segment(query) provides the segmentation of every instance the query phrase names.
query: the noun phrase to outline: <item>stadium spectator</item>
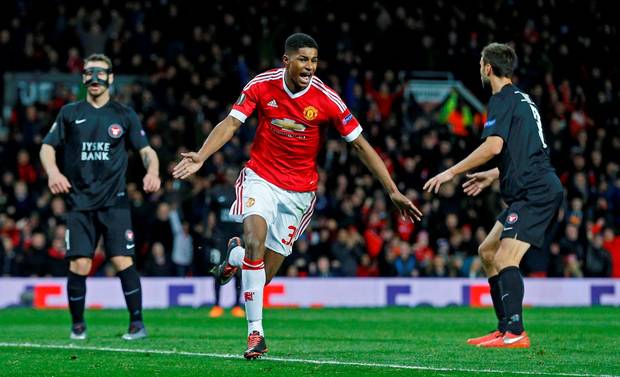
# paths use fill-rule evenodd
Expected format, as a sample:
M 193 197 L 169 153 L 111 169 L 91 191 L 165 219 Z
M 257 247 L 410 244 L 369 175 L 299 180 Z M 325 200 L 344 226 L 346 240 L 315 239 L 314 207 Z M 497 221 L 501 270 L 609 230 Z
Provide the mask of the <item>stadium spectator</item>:
M 313 276 L 325 278 L 328 277 L 333 277 L 334 275 L 332 268 L 330 264 L 330 259 L 325 256 L 321 256 L 317 261 L 316 274 Z
M 612 264 L 612 277 L 616 278 L 620 278 L 620 236 L 615 235 L 614 231 L 611 227 L 606 227 L 604 231 L 604 237 L 603 248 L 611 254 Z
M 67 276 L 68 270 L 65 257 L 66 253 L 66 249 L 63 236 L 60 238 L 56 237 L 51 241 L 51 246 L 48 250 L 48 262 L 47 260 L 48 271 L 50 275 L 56 277 Z M 61 229 L 64 234 L 64 225 L 63 227 L 59 227 L 56 229 Z
M 89 5 L 22 2 L 7 5 L 0 16 L 0 55 L 12 57 L 0 61 L 1 72 L 81 72 L 83 57 L 100 46 L 112 58 L 118 74 L 142 75 L 141 82 L 117 88 L 116 98 L 136 109 L 160 158 L 164 173 L 179 151 L 194 149 L 238 94 L 239 89 L 258 72 L 272 66 L 278 40 L 296 27 L 315 35 L 322 48 L 321 77 L 338 90 L 363 125 L 370 140 L 390 163 L 403 185 L 413 190 L 409 195 L 425 209 L 425 222 L 404 230 L 390 212 L 374 216 L 379 209 L 365 206 L 364 201 L 375 196 L 376 188 L 343 143 L 327 134 L 325 154 L 320 157 L 321 180 L 317 196 L 316 215 L 306 233 L 307 243 L 297 242 L 291 261 L 300 276 L 307 275 L 320 256 L 338 257 L 331 251 L 340 229 L 352 224 L 363 237 L 356 274 L 374 275 L 379 266 L 384 275 L 395 275 L 385 257 L 392 240 L 398 237 L 411 243 L 421 276 L 434 259 L 436 241 L 445 236 L 450 244 L 459 240 L 444 233 L 461 233 L 461 245 L 451 245 L 443 261 L 454 270 L 457 250 L 473 256 L 481 239 L 477 230 L 488 213 L 498 213 L 497 187 L 478 200 L 465 203 L 458 189 L 442 191 L 440 202 L 420 194 L 421 183 L 442 167 L 465 155 L 476 143 L 479 129 L 474 125 L 469 136 L 458 137 L 439 118 L 437 109 L 429 111 L 407 94 L 393 100 L 392 105 L 379 105 L 369 89 L 398 94 L 401 77 L 410 78 L 412 70 L 448 70 L 484 103 L 488 98 L 465 61 L 476 61 L 480 47 L 490 40 L 512 41 L 521 59 L 516 72 L 519 87 L 530 93 L 539 107 L 552 153 L 552 161 L 567 190 L 566 215 L 545 252 L 548 276 L 563 276 L 569 262 L 558 245 L 566 236 L 566 226 L 579 218 L 575 248 L 584 251 L 577 259 L 587 276 L 588 254 L 596 239 L 585 236 L 590 223 L 603 233 L 603 249 L 611 254 L 612 276 L 620 277 L 619 225 L 620 221 L 620 167 L 616 151 L 620 149 L 619 80 L 616 61 L 607 57 L 620 55 L 611 3 L 597 3 L 596 10 L 583 2 L 567 8 L 563 3 L 501 3 L 492 8 L 470 3 L 467 7 L 438 7 L 430 3 L 396 3 L 377 8 L 372 2 L 358 4 L 354 18 L 345 3 L 318 4 L 306 10 L 308 17 L 295 25 L 283 17 L 243 17 L 258 14 L 280 15 L 294 10 L 295 4 L 289 1 L 243 5 L 218 1 L 211 4 L 217 17 L 196 14 L 194 8 L 177 1 L 149 4 L 141 2 L 96 2 Z M 36 152 L 60 107 L 81 94 L 65 86 L 56 87 L 48 100 L 8 102 L 0 89 L 7 115 L 0 122 L 0 245 L 20 239 L 22 230 L 15 228 L 17 220 L 39 213 L 40 228 L 52 248 L 54 229 L 64 223 L 64 212 L 46 190 Z M 144 274 L 155 242 L 161 242 L 169 265 L 174 245 L 168 210 L 171 182 L 162 182 L 167 192 L 153 197 L 128 188 L 134 219 L 137 263 Z M 188 189 L 199 191 L 212 186 L 222 169 L 246 160 L 255 125 L 251 118 L 218 161 L 206 167 Z M 21 275 L 23 254 L 17 242 L 4 257 L 11 263 L 2 265 L 3 274 Z M 386 42 L 405 40 L 412 40 L 408 59 Z M 189 213 L 195 202 L 180 204 L 191 227 L 203 220 Z M 600 26 L 593 29 L 569 27 L 572 18 Z M 130 169 L 128 181 L 139 182 L 139 168 Z M 467 242 L 464 228 L 473 226 L 475 242 Z M 511 24 L 488 22 L 503 15 L 510 15 Z M 456 226 L 448 230 L 448 214 L 456 214 Z M 372 88 L 367 86 L 366 71 L 372 72 Z M 446 21 L 439 23 L 422 22 L 435 17 Z M 192 265 L 193 271 L 204 271 L 203 267 Z M 164 33 L 162 25 L 175 25 Z M 464 256 L 463 269 L 470 264 Z
M 171 211 L 170 206 L 167 202 L 160 202 L 157 207 L 154 220 L 150 227 L 148 234 L 149 234 L 151 243 L 160 242 L 163 246 L 166 254 L 169 259 L 171 257 L 174 237 L 170 220 L 170 215 Z
M 395 261 L 395 267 L 397 271 L 399 277 L 414 277 L 418 276 L 419 272 L 416 268 L 416 261 L 415 257 L 411 252 L 411 247 L 408 242 L 400 241 L 398 247 L 398 257 Z
M 176 276 L 183 277 L 187 276 L 191 271 L 191 267 L 193 260 L 193 250 L 194 248 L 192 236 L 190 234 L 190 224 L 186 221 L 181 221 L 178 208 L 175 208 L 170 211 L 169 217 L 173 233 L 173 237 L 172 262 L 174 263 L 176 270 Z
M 361 235 L 354 229 L 339 229 L 338 231 L 336 240 L 331 244 L 331 253 L 339 263 L 339 275 L 348 277 L 356 275 L 360 257 L 363 255 L 363 243 Z
M 588 246 L 584 260 L 584 275 L 588 277 L 610 277 L 612 272 L 612 258 L 609 252 L 603 249 L 603 235 L 599 233 L 600 234 L 593 235 L 591 242 Z
M 2 237 L 0 245 L 0 251 L 2 251 L 2 258 L 0 264 L 2 276 L 20 276 L 19 265 L 20 258 L 13 244 L 10 239 L 6 237 Z
M 163 244 L 159 242 L 155 242 L 152 246 L 149 255 L 145 264 L 144 272 L 146 276 L 170 276 L 172 273 L 172 267 L 168 261 Z

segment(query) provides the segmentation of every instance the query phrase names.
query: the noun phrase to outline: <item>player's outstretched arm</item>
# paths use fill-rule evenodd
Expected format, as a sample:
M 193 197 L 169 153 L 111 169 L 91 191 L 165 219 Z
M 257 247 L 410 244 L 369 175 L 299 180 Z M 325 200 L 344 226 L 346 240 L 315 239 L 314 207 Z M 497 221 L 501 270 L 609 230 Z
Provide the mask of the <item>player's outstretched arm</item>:
M 43 144 L 40 151 L 40 158 L 42 165 L 48 176 L 48 186 L 52 194 L 69 193 L 71 186 L 69 181 L 60 171 L 56 163 L 56 152 L 53 146 L 47 144 Z
M 498 136 L 489 136 L 481 145 L 468 156 L 452 167 L 435 176 L 425 183 L 422 189 L 431 192 L 438 192 L 442 184 L 450 181 L 455 177 L 467 171 L 471 170 L 484 164 L 490 160 L 496 155 L 502 152 L 503 144 L 503 139 Z
M 485 188 L 491 185 L 495 180 L 499 178 L 499 169 L 497 168 L 485 171 L 465 175 L 469 178 L 463 185 L 463 192 L 469 196 L 476 196 Z
M 364 137 L 361 135 L 351 142 L 357 152 L 361 160 L 381 183 L 389 194 L 392 201 L 400 210 L 403 217 L 413 222 L 414 219 L 421 220 L 422 214 L 420 210 L 414 206 L 412 202 L 398 190 L 397 186 L 391 178 L 387 169 L 380 157 Z
M 180 153 L 183 158 L 173 169 L 173 177 L 177 179 L 184 179 L 193 174 L 201 168 L 205 160 L 217 151 L 233 137 L 234 133 L 238 130 L 242 123 L 237 119 L 229 115 L 214 128 L 207 138 L 198 152 Z
M 150 193 L 158 191 L 161 185 L 161 181 L 159 175 L 159 162 L 158 157 L 155 151 L 149 146 L 143 148 L 139 151 L 143 164 L 147 172 L 146 173 L 143 179 L 143 188 L 145 192 Z

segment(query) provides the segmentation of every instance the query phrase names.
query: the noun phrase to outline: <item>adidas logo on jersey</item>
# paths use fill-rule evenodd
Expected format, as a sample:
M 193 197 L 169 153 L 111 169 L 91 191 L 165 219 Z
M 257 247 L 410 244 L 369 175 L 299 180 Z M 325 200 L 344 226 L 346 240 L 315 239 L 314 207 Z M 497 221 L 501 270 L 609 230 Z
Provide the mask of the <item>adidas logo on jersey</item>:
M 268 104 L 268 106 L 272 107 L 277 108 L 278 106 L 275 100 L 276 99 L 272 99 Z

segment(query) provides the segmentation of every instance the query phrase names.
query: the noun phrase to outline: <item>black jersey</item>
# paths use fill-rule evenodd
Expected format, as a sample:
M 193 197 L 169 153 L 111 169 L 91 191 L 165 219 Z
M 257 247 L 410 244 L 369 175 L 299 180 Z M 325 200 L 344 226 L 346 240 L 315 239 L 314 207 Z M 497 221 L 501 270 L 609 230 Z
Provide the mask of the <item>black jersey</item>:
M 502 198 L 509 204 L 517 200 L 544 199 L 555 195 L 563 190 L 562 186 L 550 162 L 549 149 L 544 139 L 541 118 L 537 108 L 529 96 L 514 85 L 508 84 L 491 97 L 488 108 L 488 119 L 484 126 L 482 136 L 483 140 L 489 136 L 500 136 L 504 142 L 504 146 L 499 158 L 500 181 Z
M 68 104 L 62 107 L 43 143 L 53 146 L 56 150 L 59 168 L 72 185 L 67 201 L 70 208 L 74 210 L 91 210 L 126 203 L 126 173 L 128 162 L 127 146 L 139 150 L 149 145 L 136 112 L 116 101 L 111 100 L 101 108 L 96 108 L 86 101 L 80 101 Z

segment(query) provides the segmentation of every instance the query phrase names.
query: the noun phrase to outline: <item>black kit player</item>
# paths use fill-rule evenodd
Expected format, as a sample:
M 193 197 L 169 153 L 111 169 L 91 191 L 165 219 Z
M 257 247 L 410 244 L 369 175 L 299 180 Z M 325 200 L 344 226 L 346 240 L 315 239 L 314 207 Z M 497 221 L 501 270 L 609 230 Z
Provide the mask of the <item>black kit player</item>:
M 135 246 L 126 191 L 125 177 L 128 163 L 127 147 L 138 150 L 147 172 L 143 180 L 143 190 L 149 194 L 160 189 L 159 162 L 155 151 L 150 147 L 137 115 L 132 109 L 110 99 L 109 87 L 114 80 L 110 58 L 102 54 L 94 54 L 86 58 L 81 82 L 87 87 L 87 99 L 64 105 L 43 142 L 40 153 L 41 162 L 48 176 L 48 186 L 53 194 L 64 194 L 69 210 L 67 217 L 66 245 L 69 270 L 67 285 L 68 302 L 72 320 L 71 339 L 79 340 L 86 339 L 86 323 L 84 317 L 86 289 L 86 278 L 91 268 L 93 254 L 99 239 L 103 237 L 106 254 L 115 268 L 120 279 L 130 318 L 129 331 L 121 337 L 126 340 L 140 339 L 147 335 L 142 319 L 142 295 L 140 279 L 133 263 Z
M 213 223 L 212 242 L 212 247 L 209 248 L 208 263 L 212 272 L 216 271 L 218 267 L 225 258 L 229 240 L 242 233 L 242 226 L 230 215 L 229 211 L 236 199 L 236 191 L 234 185 L 239 172 L 232 168 L 226 168 L 224 175 L 224 182 L 215 186 L 211 191 L 207 199 L 209 214 L 208 221 Z M 214 318 L 221 317 L 224 313 L 224 309 L 220 306 L 221 286 L 227 284 L 234 276 L 235 292 L 235 301 L 230 313 L 235 317 L 241 318 L 245 317 L 245 310 L 240 306 L 241 284 L 240 270 L 237 273 L 224 277 L 214 279 L 215 304 L 209 312 L 209 317 Z
M 452 167 L 432 178 L 424 186 L 424 190 L 438 192 L 441 185 L 451 180 L 458 175 L 480 166 L 498 155 L 498 168 L 467 175 L 469 179 L 463 185 L 465 193 L 470 196 L 476 196 L 496 179 L 500 178 L 500 190 L 502 198 L 508 206 L 498 217 L 494 226 L 479 248 L 479 254 L 488 277 L 493 304 L 498 321 L 497 330 L 478 338 L 469 339 L 467 343 L 483 347 L 504 348 L 528 348 L 531 340 L 524 330 L 522 311 L 524 291 L 523 280 L 519 270 L 520 261 L 531 246 L 538 248 L 542 247 L 547 230 L 556 218 L 564 196 L 563 188 L 550 162 L 549 149 L 544 139 L 541 118 L 537 108 L 529 96 L 512 83 L 511 77 L 516 63 L 516 54 L 512 47 L 505 44 L 491 43 L 483 49 L 480 61 L 480 73 L 483 86 L 490 86 L 493 94 L 488 105 L 488 117 L 482 135 L 483 143 L 467 157 Z

